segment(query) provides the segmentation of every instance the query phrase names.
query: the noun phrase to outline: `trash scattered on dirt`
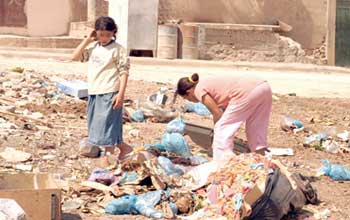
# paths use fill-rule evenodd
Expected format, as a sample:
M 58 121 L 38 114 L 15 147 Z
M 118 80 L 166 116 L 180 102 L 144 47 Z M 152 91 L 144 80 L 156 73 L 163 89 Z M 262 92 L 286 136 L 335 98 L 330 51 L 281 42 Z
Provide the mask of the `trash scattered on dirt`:
M 280 125 L 283 131 L 294 131 L 292 132 L 296 133 L 303 130 L 304 128 L 304 126 L 299 120 L 291 118 L 287 116 L 283 116 L 281 120 L 281 121 Z
M 314 214 L 314 218 L 317 220 L 328 220 L 331 216 L 331 211 L 329 209 L 325 209 L 322 211 L 318 212 Z
M 328 160 L 323 160 L 322 162 L 322 166 L 320 169 L 322 175 L 322 173 L 328 176 L 334 180 L 339 180 L 337 181 L 346 180 L 350 180 L 350 167 L 347 169 L 342 166 L 337 164 L 333 164 Z
M 28 153 L 21 151 L 15 150 L 17 149 L 7 147 L 4 151 L 0 153 L 0 156 L 8 162 L 16 163 L 20 162 L 24 162 L 30 160 L 32 156 L 30 153 Z
M 144 112 L 140 109 L 137 110 L 132 114 L 131 119 L 135 122 L 144 122 L 145 120 Z
M 345 142 L 349 141 L 350 133 L 349 131 L 345 131 L 342 133 L 337 134 L 337 137 L 341 139 L 341 141 Z
M 311 147 L 318 149 L 322 149 L 322 143 L 326 140 L 331 136 L 334 135 L 335 129 L 333 128 L 329 128 L 331 129 L 326 129 L 326 130 L 316 134 L 314 134 L 306 138 L 305 138 L 304 142 L 304 146 Z
M 163 105 L 163 107 L 166 103 L 168 99 L 168 96 L 166 94 L 168 90 L 168 88 L 166 87 L 161 87 L 157 93 L 155 94 L 153 94 L 148 97 L 148 101 L 149 101 L 161 106 Z
M 194 112 L 199 115 L 204 116 L 211 115 L 211 113 L 204 104 L 200 103 L 201 102 L 195 103 L 191 102 L 187 102 L 186 104 L 185 102 L 185 106 L 184 108 L 185 112 Z
M 270 152 L 268 153 L 274 156 L 293 156 L 294 154 L 294 152 L 292 148 L 269 148 Z
M 26 220 L 26 215 L 23 209 L 17 204 L 15 200 L 9 199 L 2 199 L 1 197 L 0 202 L 0 219 L 3 220 Z
M 57 82 L 56 86 L 58 91 L 71 96 L 79 98 L 84 98 L 88 97 L 88 86 L 87 82 L 82 81 L 78 80 L 72 80 L 74 81 L 69 81 Z
M 14 67 L 10 69 L 12 72 L 23 73 L 24 72 L 24 68 L 20 67 Z
M 31 158 L 23 162 L 9 162 L 4 159 L 0 160 L 2 172 L 14 172 L 24 174 L 30 172 L 44 172 L 53 171 L 63 191 L 62 202 L 64 210 L 84 216 L 103 216 L 108 203 L 124 196 L 138 196 L 161 191 L 161 197 L 155 206 L 146 205 L 144 216 L 162 216 L 166 218 L 183 218 L 194 216 L 198 219 L 204 219 L 207 214 L 215 216 L 214 211 L 220 214 L 227 212 L 234 214 L 243 210 L 248 210 L 247 203 L 246 190 L 270 195 L 265 189 L 255 191 L 256 187 L 251 188 L 250 180 L 260 182 L 274 174 L 268 172 L 254 180 L 254 174 L 268 170 L 269 163 L 274 164 L 274 161 L 266 162 L 262 158 L 250 164 L 247 154 L 238 160 L 242 166 L 230 164 L 220 169 L 210 161 L 205 151 L 186 138 L 183 139 L 182 124 L 178 123 L 166 132 L 170 134 L 178 134 L 179 143 L 187 143 L 190 153 L 178 154 L 163 145 L 161 136 L 167 127 L 163 123 L 179 119 L 179 113 L 165 103 L 161 105 L 141 96 L 145 94 L 143 90 L 129 100 L 125 100 L 125 106 L 129 113 L 123 116 L 126 123 L 124 137 L 127 143 L 134 145 L 133 152 L 118 162 L 115 158 L 108 158 L 108 164 L 101 167 L 100 158 L 93 159 L 102 155 L 106 156 L 96 145 L 86 154 L 92 158 L 82 157 L 79 151 L 79 141 L 87 136 L 85 111 L 86 101 L 63 94 L 57 90 L 55 82 L 64 82 L 59 78 L 48 79 L 43 74 L 24 69 L 23 73 L 10 72 L 0 73 L 0 130 L 2 152 L 8 145 L 31 154 Z M 344 150 L 343 146 L 348 145 L 347 140 L 337 135 L 330 135 L 319 145 L 325 152 L 328 141 L 336 141 L 340 146 L 339 152 Z M 203 126 L 211 126 L 210 117 L 201 117 L 197 115 L 181 113 L 181 119 L 191 122 L 196 122 L 203 119 Z M 320 125 L 337 124 L 336 120 L 332 121 L 313 114 L 315 129 L 322 129 Z M 136 109 L 141 109 L 144 113 L 146 123 L 132 123 L 130 117 Z M 299 140 L 286 142 L 286 146 L 274 141 L 274 146 L 293 147 L 290 143 L 297 143 L 309 130 L 292 137 Z M 299 148 L 294 148 L 295 157 L 282 158 L 289 163 L 302 154 Z M 278 102 L 286 106 L 285 99 L 294 101 L 293 97 L 284 97 L 280 96 Z M 237 192 L 235 186 L 242 183 L 244 187 L 242 192 Z M 148 85 L 149 94 L 153 93 L 157 85 Z M 280 118 L 275 118 L 276 131 L 280 131 L 278 124 Z M 302 161 L 298 167 L 302 170 L 306 167 Z M 226 219 L 231 216 L 217 216 L 216 219 Z M 258 210 L 257 206 L 251 206 L 252 213 Z M 350 119 L 345 118 L 342 125 L 346 125 Z M 224 182 L 225 174 L 232 175 Z M 168 166 L 164 168 L 161 164 L 165 161 Z M 283 208 L 283 212 L 290 211 L 289 208 Z M 224 177 L 216 181 L 213 177 Z M 177 149 L 178 146 L 171 146 L 170 149 Z M 291 114 L 301 117 L 291 110 Z M 339 155 L 329 155 L 333 159 Z M 290 175 L 281 175 L 286 177 L 293 179 Z M 211 136 L 207 134 L 210 145 Z M 181 99 L 178 108 L 183 105 Z M 347 126 L 338 126 L 343 130 Z M 156 143 L 148 146 L 144 143 Z M 141 97 L 140 101 L 137 107 L 137 101 Z M 134 213 L 141 213 L 135 209 Z M 277 187 L 283 191 L 283 187 Z M 272 194 L 269 198 L 274 198 Z

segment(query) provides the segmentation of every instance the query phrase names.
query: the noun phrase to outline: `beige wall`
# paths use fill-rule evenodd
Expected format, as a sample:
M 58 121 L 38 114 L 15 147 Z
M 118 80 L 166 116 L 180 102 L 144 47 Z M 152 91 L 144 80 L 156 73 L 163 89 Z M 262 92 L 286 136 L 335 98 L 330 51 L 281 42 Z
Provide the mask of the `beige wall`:
M 70 0 L 72 10 L 72 14 L 71 18 L 72 22 L 76 22 L 85 21 L 87 20 L 87 0 Z
M 33 36 L 54 36 L 67 34 L 69 30 L 69 26 L 71 17 L 71 11 L 70 0 L 27 0 L 26 11 L 28 22 L 27 28 L 28 30 L 28 35 Z
M 27 26 L 19 28 L 17 27 L 0 27 L 0 34 L 10 34 L 32 36 L 55 36 L 64 35 L 68 34 L 70 22 L 72 21 L 72 7 L 71 0 L 26 0 L 25 8 L 24 8 L 27 19 Z
M 159 15 L 160 21 L 164 21 L 174 19 L 181 19 L 190 22 L 207 22 L 230 23 L 253 24 L 270 24 L 279 19 L 293 26 L 293 30 L 285 35 L 292 38 L 306 48 L 315 48 L 320 46 L 324 41 L 326 34 L 326 30 L 327 20 L 326 16 L 327 12 L 327 0 L 214 0 L 160 0 Z

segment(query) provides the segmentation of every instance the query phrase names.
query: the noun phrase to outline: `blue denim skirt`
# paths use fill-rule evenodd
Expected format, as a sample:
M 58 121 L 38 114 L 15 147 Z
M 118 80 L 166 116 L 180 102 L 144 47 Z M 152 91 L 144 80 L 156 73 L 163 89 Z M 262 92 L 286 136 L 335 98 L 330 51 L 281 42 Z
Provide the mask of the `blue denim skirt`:
M 118 93 L 114 92 L 112 93 L 93 95 L 89 95 L 88 100 L 87 112 L 88 132 L 88 143 L 93 145 L 97 145 L 103 147 L 110 147 L 115 146 L 123 142 L 122 135 L 122 107 L 116 110 L 113 110 L 113 99 Z

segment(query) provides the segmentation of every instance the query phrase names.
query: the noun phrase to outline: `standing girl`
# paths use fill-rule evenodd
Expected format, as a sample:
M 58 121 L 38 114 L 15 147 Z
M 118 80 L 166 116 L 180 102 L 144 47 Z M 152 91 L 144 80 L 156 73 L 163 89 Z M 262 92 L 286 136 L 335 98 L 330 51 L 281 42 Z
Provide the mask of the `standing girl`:
M 193 102 L 201 102 L 209 109 L 213 116 L 214 124 L 213 156 L 213 160 L 220 160 L 229 157 L 233 154 L 233 149 L 234 137 L 242 123 L 246 123 L 246 134 L 249 146 L 251 150 L 259 153 L 263 153 L 268 150 L 267 141 L 267 133 L 272 103 L 272 93 L 269 85 L 264 80 L 244 78 L 232 76 L 221 76 L 213 78 L 206 78 L 200 79 L 198 74 L 191 75 L 193 76 L 181 78 L 178 83 L 177 88 L 177 93 L 184 98 Z
M 122 134 L 122 110 L 125 92 L 128 79 L 130 64 L 125 49 L 115 41 L 117 30 L 117 26 L 112 18 L 108 17 L 99 17 L 95 23 L 95 30 L 91 32 L 89 36 L 83 40 L 81 44 L 76 49 L 73 54 L 73 60 L 77 61 L 81 59 L 88 60 L 88 90 L 89 94 L 87 111 L 88 129 L 88 144 L 96 145 L 105 148 L 106 152 L 113 153 L 116 146 L 120 148 L 120 156 L 124 155 L 131 150 L 121 143 L 123 143 Z

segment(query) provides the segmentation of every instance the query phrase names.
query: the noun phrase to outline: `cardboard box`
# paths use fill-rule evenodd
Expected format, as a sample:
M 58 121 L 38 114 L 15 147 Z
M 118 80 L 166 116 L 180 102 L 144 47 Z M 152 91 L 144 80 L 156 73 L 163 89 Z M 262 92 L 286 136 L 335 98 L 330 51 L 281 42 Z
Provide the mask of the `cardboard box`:
M 185 132 L 185 134 L 189 136 L 193 142 L 207 150 L 209 150 L 209 156 L 212 156 L 212 146 L 213 136 L 214 134 L 213 129 L 206 127 L 190 123 L 186 123 Z M 235 138 L 234 141 L 234 152 L 241 153 L 249 153 L 250 151 L 249 147 L 244 141 L 237 138 Z
M 265 190 L 265 182 L 261 181 L 261 182 L 255 184 L 253 188 L 244 196 L 244 201 L 250 205 L 251 206 L 264 194 Z
M 68 81 L 58 82 L 56 85 L 57 90 L 68 95 L 80 98 L 84 98 L 88 97 L 88 85 L 86 82 L 78 80 L 74 80 L 72 81 Z
M 0 174 L 0 198 L 5 198 L 14 199 L 22 208 L 26 214 L 26 220 L 61 220 L 61 189 L 58 188 L 55 182 L 51 176 L 47 174 Z

